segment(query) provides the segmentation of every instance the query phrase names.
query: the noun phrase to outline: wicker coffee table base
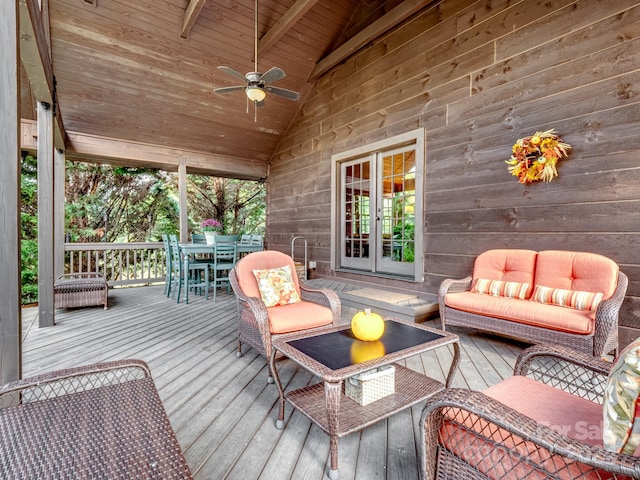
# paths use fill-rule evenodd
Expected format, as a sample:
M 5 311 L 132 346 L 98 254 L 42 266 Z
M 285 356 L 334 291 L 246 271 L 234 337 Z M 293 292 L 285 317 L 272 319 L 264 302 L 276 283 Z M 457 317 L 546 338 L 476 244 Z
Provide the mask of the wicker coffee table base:
M 270 365 L 280 396 L 278 417 L 275 424 L 279 430 L 285 427 L 284 416 L 285 400 L 307 417 L 330 437 L 330 467 L 328 474 L 331 480 L 339 479 L 338 462 L 338 439 L 372 425 L 414 405 L 422 402 L 450 385 L 459 362 L 459 347 L 457 335 L 448 334 L 444 339 L 419 345 L 398 353 L 383 356 L 376 360 L 335 371 L 325 368 L 314 368 L 313 361 L 286 343 L 289 338 L 301 338 L 305 334 L 294 337 L 290 335 L 280 337 L 275 341 L 270 361 Z M 454 353 L 451 366 L 445 384 L 427 376 L 395 363 L 395 393 L 363 406 L 345 395 L 344 390 L 344 380 L 349 377 L 381 365 L 390 364 L 395 360 L 403 359 L 448 344 L 453 345 Z M 324 380 L 322 382 L 285 393 L 276 368 L 275 359 L 280 352 Z

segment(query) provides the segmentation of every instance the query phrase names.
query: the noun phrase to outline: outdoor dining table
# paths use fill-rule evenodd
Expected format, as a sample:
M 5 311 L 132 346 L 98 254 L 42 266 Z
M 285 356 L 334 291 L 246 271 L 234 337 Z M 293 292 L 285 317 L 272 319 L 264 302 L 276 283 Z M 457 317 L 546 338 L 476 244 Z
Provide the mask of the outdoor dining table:
M 215 255 L 216 244 L 192 243 L 182 243 L 179 245 L 183 260 L 183 266 L 184 286 L 188 285 L 189 263 L 193 255 L 200 254 L 204 254 Z M 242 244 L 238 242 L 236 251 L 238 255 L 264 250 L 264 246 L 260 245 Z M 186 303 L 188 303 L 188 288 L 185 288 L 185 295 Z

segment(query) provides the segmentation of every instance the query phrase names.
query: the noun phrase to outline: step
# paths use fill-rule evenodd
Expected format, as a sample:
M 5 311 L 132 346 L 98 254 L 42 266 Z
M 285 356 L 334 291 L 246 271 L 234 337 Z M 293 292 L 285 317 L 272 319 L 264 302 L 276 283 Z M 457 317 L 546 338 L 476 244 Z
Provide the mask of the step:
M 415 294 L 400 293 L 382 289 L 368 288 L 349 290 L 351 291 L 336 291 L 339 296 L 344 306 L 352 307 L 361 310 L 369 308 L 374 312 L 384 316 L 390 316 L 419 323 L 438 316 L 439 312 L 437 303 L 426 297 Z

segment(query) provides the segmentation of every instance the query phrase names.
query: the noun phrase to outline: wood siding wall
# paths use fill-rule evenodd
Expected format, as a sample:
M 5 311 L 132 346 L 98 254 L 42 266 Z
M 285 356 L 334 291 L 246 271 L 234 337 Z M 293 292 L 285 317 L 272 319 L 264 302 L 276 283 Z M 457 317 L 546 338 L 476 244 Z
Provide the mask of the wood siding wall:
M 272 160 L 268 182 L 268 239 L 270 247 L 289 252 L 292 235 L 302 235 L 309 241 L 309 259 L 318 262 L 318 274 L 342 276 L 435 294 L 443 278 L 462 278 L 470 273 L 475 256 L 490 248 L 560 249 L 597 252 L 614 259 L 631 279 L 621 317 L 622 344 L 640 334 L 640 234 L 640 1 L 626 0 L 478 1 L 446 0 L 428 8 L 319 78 Z M 420 127 L 426 128 L 427 145 L 425 187 L 425 281 L 421 284 L 333 272 L 330 262 L 331 185 L 330 168 L 332 154 Z M 523 185 L 507 172 L 506 163 L 515 139 L 554 127 L 574 149 L 568 159 L 559 161 L 559 176 L 551 182 Z

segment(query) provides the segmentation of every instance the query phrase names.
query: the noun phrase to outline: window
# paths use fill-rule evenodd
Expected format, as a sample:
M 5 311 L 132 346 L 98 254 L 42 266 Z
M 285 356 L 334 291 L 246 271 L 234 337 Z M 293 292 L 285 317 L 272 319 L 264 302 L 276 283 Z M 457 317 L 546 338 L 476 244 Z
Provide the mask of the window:
M 356 270 L 409 277 L 416 281 L 421 281 L 423 269 L 422 250 L 422 235 L 415 236 L 415 231 L 423 232 L 422 212 L 424 156 L 424 130 L 420 129 L 395 137 L 332 156 L 332 177 L 335 190 L 333 208 L 334 212 L 332 254 L 335 268 Z

